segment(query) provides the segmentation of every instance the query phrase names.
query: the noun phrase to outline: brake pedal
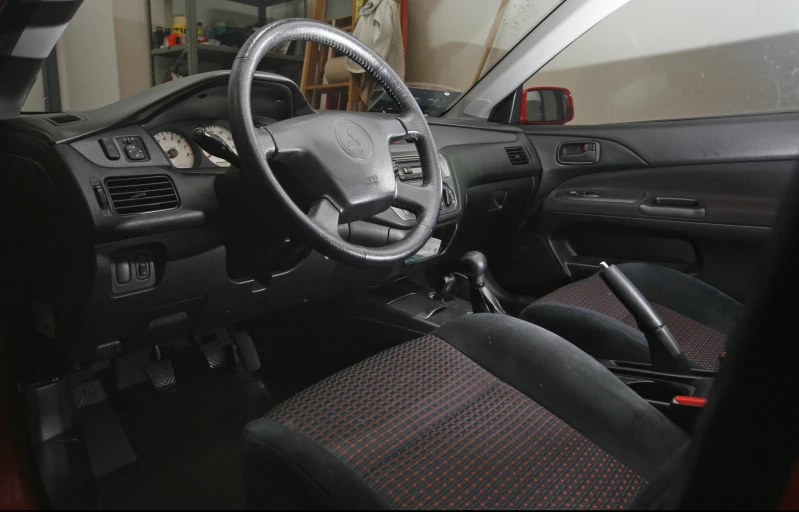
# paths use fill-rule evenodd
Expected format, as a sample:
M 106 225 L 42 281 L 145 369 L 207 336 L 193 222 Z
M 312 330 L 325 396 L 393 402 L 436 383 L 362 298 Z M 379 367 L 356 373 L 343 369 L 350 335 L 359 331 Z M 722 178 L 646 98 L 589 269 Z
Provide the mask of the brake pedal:
M 224 344 L 217 338 L 209 342 L 204 343 L 198 346 L 198 347 L 204 356 L 208 364 L 211 369 L 218 369 L 224 367 L 226 360 L 226 353 Z
M 158 392 L 168 392 L 173 391 L 176 387 L 176 379 L 174 369 L 169 359 L 163 358 L 143 368 L 145 374 Z
M 246 330 L 242 330 L 234 331 L 231 329 L 233 339 L 239 349 L 246 371 L 249 372 L 257 371 L 261 366 L 261 362 L 257 350 L 251 337 Z
M 192 339 L 193 344 L 198 348 L 205 358 L 208 365 L 211 369 L 235 368 L 238 362 L 235 344 L 233 340 L 226 329 L 222 328 Z

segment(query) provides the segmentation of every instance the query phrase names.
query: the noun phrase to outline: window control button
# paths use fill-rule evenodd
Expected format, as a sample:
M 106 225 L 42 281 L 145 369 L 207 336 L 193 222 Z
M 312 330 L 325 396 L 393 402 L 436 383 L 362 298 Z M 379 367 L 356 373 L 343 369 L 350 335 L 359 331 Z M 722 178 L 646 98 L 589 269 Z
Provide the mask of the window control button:
M 130 261 L 126 258 L 118 258 L 115 263 L 117 284 L 128 284 L 131 280 L 131 270 Z
M 139 255 L 136 259 L 136 272 L 138 280 L 145 280 L 149 278 L 150 274 L 150 263 L 147 255 Z

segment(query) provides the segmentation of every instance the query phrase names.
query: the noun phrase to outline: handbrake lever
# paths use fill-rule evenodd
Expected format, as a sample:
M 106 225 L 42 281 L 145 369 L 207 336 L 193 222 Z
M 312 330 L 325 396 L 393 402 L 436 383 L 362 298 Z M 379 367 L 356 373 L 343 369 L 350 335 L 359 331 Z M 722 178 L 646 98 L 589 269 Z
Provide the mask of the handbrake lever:
M 225 160 L 238 169 L 242 169 L 241 163 L 236 153 L 231 150 L 227 143 L 218 136 L 203 128 L 199 127 L 192 131 L 192 138 L 203 150 L 212 155 Z
M 649 345 L 651 364 L 654 371 L 684 375 L 692 375 L 690 364 L 670 331 L 648 301 L 616 265 L 609 266 L 602 261 L 600 276 L 624 306 L 628 309 L 635 319 L 639 328 L 644 334 Z

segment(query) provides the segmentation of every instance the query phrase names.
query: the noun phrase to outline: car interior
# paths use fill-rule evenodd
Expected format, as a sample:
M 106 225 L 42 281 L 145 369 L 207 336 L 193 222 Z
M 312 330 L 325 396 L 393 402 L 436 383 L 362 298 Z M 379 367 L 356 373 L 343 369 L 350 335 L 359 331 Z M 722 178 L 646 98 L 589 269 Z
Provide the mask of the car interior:
M 788 419 L 794 381 L 790 308 L 798 234 L 794 201 L 799 153 L 799 116 L 796 112 L 602 125 L 567 125 L 581 102 L 565 89 L 512 87 L 484 121 L 425 115 L 404 83 L 375 51 L 341 31 L 311 20 L 291 19 L 269 24 L 246 41 L 230 70 L 202 73 L 166 83 L 95 110 L 8 117 L 0 122 L 4 362 L 14 400 L 23 442 L 18 444 L 42 507 L 95 509 L 629 508 L 775 506 L 782 496 L 798 447 Z M 329 45 L 360 64 L 397 104 L 394 114 L 314 110 L 293 80 L 257 69 L 266 51 L 295 38 Z M 2 78 L 37 64 L 3 57 Z

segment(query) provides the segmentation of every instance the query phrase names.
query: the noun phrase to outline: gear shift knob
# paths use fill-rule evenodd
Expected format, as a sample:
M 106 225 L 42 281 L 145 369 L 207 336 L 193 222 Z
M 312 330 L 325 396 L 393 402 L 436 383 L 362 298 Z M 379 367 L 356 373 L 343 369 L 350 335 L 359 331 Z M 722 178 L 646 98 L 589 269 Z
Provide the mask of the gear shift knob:
M 461 262 L 461 267 L 464 274 L 469 279 L 471 287 L 483 287 L 485 284 L 485 276 L 488 265 L 486 257 L 480 251 L 471 251 L 462 257 Z
M 470 285 L 470 296 L 473 312 L 478 313 L 487 313 L 506 314 L 492 290 L 486 284 L 486 273 L 488 269 L 488 265 L 487 258 L 481 253 L 477 251 L 472 251 L 463 256 L 461 260 L 461 266 L 463 274 L 468 278 Z

